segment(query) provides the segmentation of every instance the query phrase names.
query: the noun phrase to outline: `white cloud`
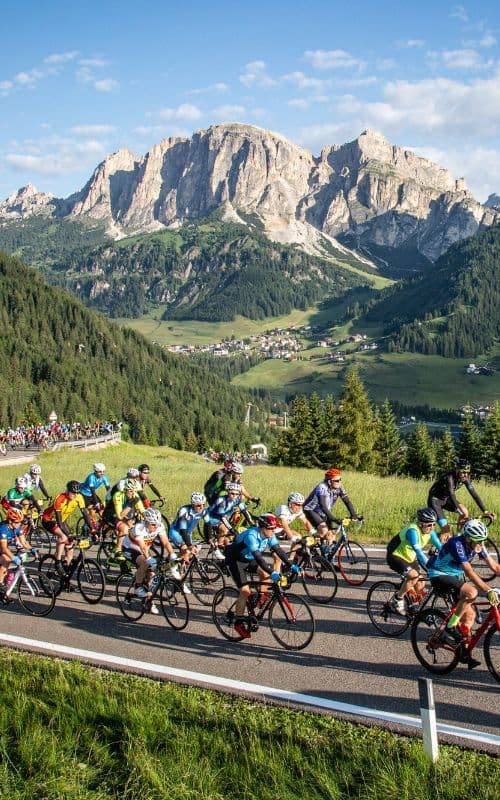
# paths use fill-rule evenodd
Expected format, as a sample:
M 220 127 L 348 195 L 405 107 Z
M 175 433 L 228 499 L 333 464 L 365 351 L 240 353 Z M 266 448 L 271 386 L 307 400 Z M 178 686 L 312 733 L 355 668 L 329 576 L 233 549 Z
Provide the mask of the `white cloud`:
M 100 68 L 104 67 L 109 66 L 109 62 L 105 59 L 101 57 L 96 57 L 92 58 L 84 58 L 80 59 L 78 63 L 83 67 L 96 68 Z
M 300 110 L 307 110 L 310 106 L 310 102 L 303 98 L 296 98 L 290 99 L 287 103 L 290 107 L 299 109 Z
M 484 147 L 437 148 L 433 147 L 417 146 L 411 148 L 417 154 L 429 159 L 440 165 L 445 167 L 456 177 L 466 177 L 466 182 L 472 193 L 480 202 L 484 202 L 491 193 L 500 193 L 500 150 Z
M 187 92 L 188 95 L 196 95 L 215 92 L 216 93 L 225 93 L 229 91 L 230 87 L 225 83 L 221 82 L 217 82 L 206 87 L 194 89 Z
M 327 79 L 325 80 L 307 76 L 302 71 L 294 71 L 296 72 L 289 73 L 283 76 L 283 80 L 292 83 L 300 90 L 305 90 L 312 89 L 316 91 L 324 91 L 331 86 L 331 80 Z
M 463 49 L 436 51 L 429 51 L 426 56 L 435 67 L 442 66 L 447 69 L 454 70 L 471 70 L 475 71 L 489 69 L 494 65 L 492 61 L 484 61 L 479 53 L 475 50 L 471 48 L 464 48 Z
M 14 85 L 12 81 L 8 80 L 2 80 L 4 81 L 0 81 L 0 97 L 3 97 L 8 95 L 12 89 Z
M 44 62 L 50 64 L 61 64 L 66 63 L 74 59 L 79 55 L 79 51 L 67 51 L 62 53 L 55 53 L 48 56 L 44 60 Z
M 102 79 L 94 81 L 94 87 L 97 91 L 104 92 L 110 92 L 114 90 L 119 88 L 119 81 L 109 78 L 107 79 Z
M 239 77 L 240 82 L 248 87 L 267 88 L 277 85 L 277 81 L 269 76 L 267 73 L 266 64 L 263 60 L 256 60 L 246 64 L 243 72 Z
M 469 22 L 469 17 L 466 10 L 463 6 L 459 5 L 459 6 L 454 7 L 450 14 L 450 17 L 458 19 L 465 23 Z
M 201 109 L 192 104 L 186 103 L 174 108 L 165 108 L 159 111 L 159 115 L 162 119 L 170 121 L 172 120 L 185 122 L 198 120 L 202 115 Z
M 44 77 L 44 73 L 40 70 L 36 68 L 34 68 L 28 71 L 24 71 L 17 73 L 14 77 L 14 82 L 20 86 L 25 87 L 32 88 L 40 79 Z
M 96 139 L 86 139 L 82 140 L 54 135 L 40 140 L 27 140 L 23 142 L 13 143 L 14 152 L 8 152 L 2 158 L 4 166 L 12 171 L 51 176 L 62 176 L 72 173 L 80 172 L 83 168 L 94 168 L 96 161 L 107 155 L 104 143 Z
M 74 135 L 93 136 L 112 134 L 116 129 L 115 126 L 107 124 L 87 124 L 85 125 L 81 125 L 73 126 L 70 130 Z
M 420 39 L 416 38 L 417 39 L 411 39 L 404 41 L 399 41 L 397 44 L 398 47 L 403 48 L 415 48 L 419 49 L 424 47 L 426 43 L 424 39 Z
M 328 70 L 342 68 L 354 68 L 361 70 L 365 68 L 366 62 L 355 57 L 347 51 L 339 49 L 324 51 L 326 50 L 309 50 L 304 53 L 304 59 L 310 63 L 314 68 L 322 70 Z
M 228 104 L 219 106 L 212 111 L 213 115 L 222 119 L 229 121 L 236 119 L 241 118 L 247 114 L 246 108 L 242 105 L 235 104 L 233 105 Z
M 484 47 L 486 48 L 491 47 L 497 44 L 497 39 L 490 33 L 486 33 L 483 37 L 479 42 L 479 46 Z

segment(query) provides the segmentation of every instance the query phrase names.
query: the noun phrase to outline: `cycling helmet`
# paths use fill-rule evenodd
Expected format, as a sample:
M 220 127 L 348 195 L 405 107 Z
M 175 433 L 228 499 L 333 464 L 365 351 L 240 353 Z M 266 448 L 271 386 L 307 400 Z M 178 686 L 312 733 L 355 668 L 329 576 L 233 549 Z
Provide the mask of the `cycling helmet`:
M 19 509 L 12 507 L 7 509 L 6 513 L 7 519 L 18 523 L 22 522 L 24 517 L 23 512 Z
M 96 462 L 93 466 L 93 471 L 97 473 L 98 472 L 102 472 L 103 474 L 106 470 L 106 469 L 105 465 L 101 462 Z
M 138 478 L 139 476 L 139 471 L 137 468 L 131 467 L 127 470 L 127 478 Z
M 27 479 L 23 476 L 17 476 L 15 480 L 15 486 L 18 488 L 22 489 L 26 489 L 28 485 L 28 483 Z
M 160 511 L 154 508 L 149 507 L 145 509 L 144 514 L 144 522 L 147 524 L 151 524 L 160 525 L 162 520 Z
M 470 472 L 471 468 L 470 460 L 463 458 L 459 459 L 456 460 L 455 466 L 457 470 L 457 471 Z
M 288 497 L 288 503 L 294 503 L 302 505 L 304 504 L 304 497 L 301 493 L 297 492 L 292 492 Z
M 206 497 L 203 493 L 195 491 L 191 496 L 191 504 L 194 505 L 200 504 L 203 505 L 206 503 Z
M 262 528 L 269 529 L 277 528 L 278 522 L 277 518 L 274 515 L 269 513 L 266 513 L 261 515 L 257 518 L 258 526 Z
M 81 485 L 79 481 L 74 480 L 70 480 L 67 484 L 66 487 L 66 491 L 68 492 L 75 493 L 79 493 L 80 491 L 80 487 Z
M 223 464 L 223 467 L 225 471 L 231 471 L 232 461 L 231 459 L 226 459 Z
M 37 464 L 32 464 L 29 468 L 29 472 L 33 475 L 40 475 L 42 470 L 40 466 Z
M 143 463 L 138 466 L 138 469 L 139 473 L 140 473 L 144 471 L 150 472 L 150 468 L 148 464 Z
M 228 482 L 226 486 L 226 491 L 229 492 L 235 492 L 239 494 L 241 491 L 241 485 L 237 483 L 232 482 Z
M 335 468 L 329 468 L 325 473 L 325 478 L 326 480 L 330 480 L 334 478 L 340 478 L 341 476 L 340 470 L 339 470 Z
M 417 511 L 417 522 L 426 524 L 433 524 L 437 522 L 437 514 L 432 508 L 426 507 L 427 508 L 422 508 Z
M 488 531 L 486 525 L 481 520 L 475 519 L 469 519 L 464 525 L 463 530 L 463 534 L 468 537 L 472 541 L 478 543 L 484 542 L 488 537 Z
M 138 483 L 134 480 L 127 480 L 125 483 L 125 491 L 132 491 L 136 492 L 138 488 Z
M 240 475 L 243 474 L 244 470 L 243 466 L 238 462 L 234 461 L 233 461 L 230 466 L 230 470 L 232 473 Z

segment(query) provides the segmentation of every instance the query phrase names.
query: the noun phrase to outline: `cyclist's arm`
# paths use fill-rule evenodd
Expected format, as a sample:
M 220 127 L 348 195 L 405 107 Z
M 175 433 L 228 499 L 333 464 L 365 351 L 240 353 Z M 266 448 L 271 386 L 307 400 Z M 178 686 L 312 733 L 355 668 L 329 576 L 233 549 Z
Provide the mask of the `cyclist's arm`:
M 50 495 L 49 494 L 42 479 L 40 477 L 39 482 L 39 488 L 43 495 L 45 500 L 48 500 Z
M 271 552 L 275 553 L 279 558 L 283 562 L 287 568 L 291 567 L 293 562 L 289 560 L 287 555 L 278 543 L 270 545 Z
M 158 499 L 162 499 L 162 496 L 159 490 L 150 482 L 147 484 L 151 491 L 155 494 Z
M 68 525 L 63 521 L 60 509 L 54 508 L 54 513 L 56 518 L 56 522 L 61 531 L 67 536 L 72 536 L 71 531 Z
M 480 509 L 483 514 L 484 514 L 486 510 L 483 502 L 479 496 L 471 482 L 466 482 L 465 486 L 469 493 L 472 497 Z
M 348 510 L 350 515 L 352 519 L 358 519 L 358 516 L 347 493 L 344 494 L 340 496 L 344 504 Z
M 338 525 L 340 524 L 341 520 L 333 516 L 327 504 L 327 497 L 324 495 L 319 495 L 318 499 L 321 510 L 325 515 L 328 521 L 331 523 Z
M 463 569 L 466 577 L 470 580 L 479 588 L 484 592 L 487 593 L 491 588 L 477 573 L 469 562 L 461 564 Z M 494 563 L 492 558 L 488 556 L 488 560 L 487 558 L 486 561 L 490 567 Z M 500 574 L 500 569 L 499 569 L 497 574 Z M 490 560 L 492 564 L 489 563 Z
M 420 544 L 419 537 L 417 531 L 413 528 L 409 528 L 406 534 L 406 538 L 409 543 L 412 547 L 416 555 L 418 561 L 420 565 L 424 567 L 427 565 L 428 559 Z
M 447 475 L 447 487 L 450 501 L 451 501 L 454 507 L 455 512 L 459 514 L 461 513 L 458 501 L 455 494 L 455 488 L 452 474 Z

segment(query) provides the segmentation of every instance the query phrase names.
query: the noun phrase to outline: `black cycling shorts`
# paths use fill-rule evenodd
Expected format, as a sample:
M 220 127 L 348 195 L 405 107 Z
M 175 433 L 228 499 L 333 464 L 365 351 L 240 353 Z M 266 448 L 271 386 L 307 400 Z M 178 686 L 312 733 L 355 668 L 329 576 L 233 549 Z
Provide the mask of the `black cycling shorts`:
M 451 575 L 440 575 L 442 576 L 431 577 L 430 582 L 433 588 L 440 594 L 451 594 L 453 598 L 454 602 L 458 602 L 460 591 L 464 583 L 464 578 Z
M 391 570 L 397 573 L 400 577 L 404 577 L 408 570 L 411 568 L 419 570 L 419 564 L 416 558 L 411 562 L 406 561 L 400 557 L 394 554 L 394 551 L 401 543 L 399 536 L 395 536 L 389 543 L 387 547 L 386 561 Z
M 226 566 L 230 573 L 237 587 L 240 588 L 254 581 L 254 577 L 257 571 L 258 564 L 255 560 L 250 561 L 230 560 L 229 561 L 226 556 Z M 272 572 L 272 568 L 270 568 L 268 572 Z

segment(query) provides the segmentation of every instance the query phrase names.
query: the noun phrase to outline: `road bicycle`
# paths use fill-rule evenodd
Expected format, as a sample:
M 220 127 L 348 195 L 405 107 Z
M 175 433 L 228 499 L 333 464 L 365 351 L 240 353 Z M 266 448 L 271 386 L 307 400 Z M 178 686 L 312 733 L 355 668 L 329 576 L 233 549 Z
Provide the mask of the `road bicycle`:
M 197 552 L 193 552 L 187 561 L 179 560 L 169 565 L 178 567 L 180 574 L 180 586 L 187 584 L 191 592 L 202 605 L 211 606 L 216 593 L 225 587 L 225 577 L 222 569 L 217 562 L 208 558 L 201 558 Z
M 322 555 L 320 547 L 320 541 L 319 537 L 311 535 L 302 536 L 298 549 L 294 553 L 294 561 L 301 570 L 300 577 L 308 598 L 318 604 L 329 604 L 335 597 L 338 587 L 338 580 L 335 570 L 329 560 Z
M 369 573 L 369 558 L 363 546 L 349 537 L 349 528 L 353 526 L 356 531 L 360 530 L 365 520 L 361 517 L 355 520 L 349 518 L 343 519 L 335 531 L 336 539 L 331 546 L 326 549 L 323 554 L 333 565 L 336 560 L 335 566 L 347 583 L 354 586 L 362 585 L 367 580 Z
M 151 576 L 147 586 L 148 592 L 147 597 L 138 597 L 135 593 L 135 576 L 130 573 L 125 573 L 120 576 L 116 584 L 116 597 L 121 613 L 129 620 L 134 622 L 140 620 L 144 614 L 150 612 L 152 603 L 159 599 L 161 610 L 168 624 L 176 630 L 182 630 L 187 626 L 189 619 L 189 604 L 181 583 L 168 575 L 172 564 L 164 560 L 157 568 L 156 573 Z
M 260 583 L 251 584 L 252 590 L 247 601 L 246 614 L 242 620 L 249 632 L 256 632 L 267 613 L 272 636 L 285 650 L 302 650 L 311 643 L 315 630 L 315 623 L 312 611 L 306 600 L 295 594 L 285 592 L 290 583 L 288 576 L 282 576 L 280 582 L 267 584 L 262 592 Z M 239 595 L 238 589 L 234 587 L 225 587 L 217 592 L 212 602 L 212 620 L 222 636 L 230 641 L 237 642 L 245 638 L 234 629 L 236 615 L 235 608 Z
M 40 574 L 37 568 L 25 565 L 22 561 L 15 570 L 8 570 L 7 575 L 10 579 L 8 585 L 4 584 L 0 585 L 0 603 L 6 606 L 15 600 L 13 596 L 17 589 L 17 597 L 22 607 L 31 615 L 40 617 L 49 615 L 54 607 L 56 599 L 54 588 L 47 576 Z M 22 558 L 27 554 L 23 553 Z
M 404 596 L 405 609 L 404 614 L 396 611 L 393 604 L 395 593 L 399 591 L 404 582 L 403 578 L 399 583 L 389 580 L 380 580 L 373 584 L 369 589 L 366 600 L 366 607 L 371 622 L 378 631 L 387 637 L 397 637 L 406 632 L 419 610 L 428 606 L 432 608 L 439 607 L 447 610 L 451 605 L 449 594 L 437 592 L 435 587 L 428 591 L 409 590 Z M 426 576 L 419 576 L 420 580 Z
M 450 615 L 455 611 L 455 605 L 447 612 L 437 609 L 424 609 L 418 612 L 413 621 L 411 628 L 411 641 L 413 650 L 420 663 L 429 671 L 434 674 L 444 675 L 454 670 L 458 663 L 467 663 L 474 649 L 484 635 L 483 651 L 488 669 L 495 679 L 500 682 L 500 607 L 489 603 L 486 599 L 475 600 L 477 629 L 466 637 L 463 643 L 457 646 L 441 642 L 440 636 Z
M 32 548 L 36 549 L 39 555 L 50 554 L 53 548 L 54 541 L 50 534 L 42 527 L 41 520 L 41 516 L 37 509 L 33 508 L 25 513 L 23 525 L 23 532 Z
M 38 569 L 52 584 L 57 597 L 62 591 L 73 591 L 72 579 L 74 575 L 78 589 L 84 600 L 90 604 L 96 604 L 103 598 L 106 582 L 104 573 L 96 560 L 85 555 L 87 549 L 91 548 L 91 541 L 87 538 L 73 537 L 74 544 L 78 550 L 78 555 L 74 556 L 71 562 L 67 564 L 63 561 L 57 563 L 55 557 L 51 554 L 43 555 L 39 562 Z

